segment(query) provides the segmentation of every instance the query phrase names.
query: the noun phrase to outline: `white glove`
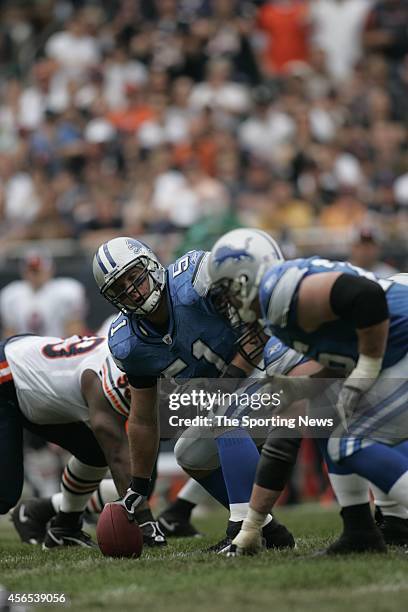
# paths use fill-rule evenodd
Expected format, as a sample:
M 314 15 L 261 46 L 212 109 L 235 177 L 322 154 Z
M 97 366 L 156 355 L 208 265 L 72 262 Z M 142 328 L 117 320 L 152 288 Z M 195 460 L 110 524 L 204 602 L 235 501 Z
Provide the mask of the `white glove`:
M 232 557 L 240 555 L 253 555 L 259 553 L 263 548 L 262 528 L 267 515 L 256 511 L 251 508 L 249 508 L 247 516 L 243 522 L 241 529 L 237 536 L 233 540 L 227 556 Z
M 336 407 L 344 428 L 348 431 L 347 419 L 351 417 L 355 410 L 360 400 L 362 395 L 368 391 L 377 379 L 380 373 L 382 365 L 382 358 L 373 358 L 360 354 L 357 365 L 345 381 L 339 395 Z
M 230 557 L 244 555 L 254 555 L 260 552 L 263 547 L 263 540 L 260 530 L 247 530 L 241 529 L 237 536 L 233 540 L 229 551 L 226 556 Z

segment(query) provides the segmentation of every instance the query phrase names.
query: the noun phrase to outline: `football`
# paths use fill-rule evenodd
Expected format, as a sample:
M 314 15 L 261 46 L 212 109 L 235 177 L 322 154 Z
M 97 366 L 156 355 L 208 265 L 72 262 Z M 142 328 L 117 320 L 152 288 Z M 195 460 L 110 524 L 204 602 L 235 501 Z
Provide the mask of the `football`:
M 126 511 L 120 504 L 114 503 L 107 503 L 99 517 L 96 529 L 97 542 L 103 555 L 111 557 L 131 557 L 136 558 L 140 557 L 143 549 L 143 537 L 141 529 L 136 522 L 130 522 Z

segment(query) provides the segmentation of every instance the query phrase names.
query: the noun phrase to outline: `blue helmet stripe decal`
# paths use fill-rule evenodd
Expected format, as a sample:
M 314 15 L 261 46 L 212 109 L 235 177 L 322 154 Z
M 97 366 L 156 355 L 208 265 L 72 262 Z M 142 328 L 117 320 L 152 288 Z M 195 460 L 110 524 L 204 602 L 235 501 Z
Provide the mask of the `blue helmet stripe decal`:
M 116 263 L 109 252 L 107 244 L 105 243 L 103 246 L 103 250 L 107 259 L 113 268 L 115 268 L 117 264 Z
M 96 255 L 96 258 L 99 265 L 104 274 L 108 274 L 108 271 L 104 264 L 103 264 L 100 256 L 98 251 Z

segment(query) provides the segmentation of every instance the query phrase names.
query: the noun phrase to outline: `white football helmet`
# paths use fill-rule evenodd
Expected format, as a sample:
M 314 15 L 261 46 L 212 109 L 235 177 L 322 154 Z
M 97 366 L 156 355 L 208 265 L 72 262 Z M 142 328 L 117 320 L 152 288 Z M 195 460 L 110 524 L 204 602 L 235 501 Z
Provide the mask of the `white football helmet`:
M 129 237 L 119 237 L 111 240 L 101 245 L 95 255 L 93 261 L 93 275 L 102 295 L 117 308 L 126 314 L 133 314 L 139 317 L 144 317 L 152 313 L 158 307 L 166 282 L 166 275 L 165 270 L 152 250 L 146 245 L 140 241 Z
M 216 306 L 227 302 L 231 305 L 230 298 L 238 298 L 241 305 L 235 309 L 235 316 L 240 323 L 253 323 L 256 319 L 256 313 L 251 309 L 251 305 L 257 294 L 260 281 L 267 268 L 285 260 L 277 243 L 266 232 L 255 229 L 242 228 L 230 231 L 219 239 L 212 248 L 208 263 L 208 270 L 211 286 L 211 292 Z

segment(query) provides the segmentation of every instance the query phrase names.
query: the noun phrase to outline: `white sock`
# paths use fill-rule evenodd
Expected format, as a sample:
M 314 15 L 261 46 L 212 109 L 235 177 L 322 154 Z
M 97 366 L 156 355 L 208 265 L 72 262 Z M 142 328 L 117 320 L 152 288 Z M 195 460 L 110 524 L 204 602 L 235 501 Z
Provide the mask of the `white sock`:
M 249 502 L 244 503 L 240 503 L 230 504 L 230 514 L 229 521 L 236 522 L 243 521 L 247 516 L 249 508 Z M 271 514 L 268 514 L 265 519 L 262 526 L 263 527 L 271 522 L 272 518 Z
M 338 502 L 341 507 L 345 507 L 367 503 L 369 502 L 369 484 L 367 480 L 356 474 L 345 474 L 345 475 L 329 473 L 329 478 Z
M 116 501 L 119 497 L 114 481 L 111 479 L 103 479 L 100 483 L 98 488 L 92 495 L 87 505 L 87 509 L 92 512 L 100 513 L 103 509 L 106 503 Z
M 177 497 L 197 506 L 202 503 L 205 503 L 209 500 L 213 500 L 212 496 L 196 481 L 192 478 L 189 479 L 179 492 Z
M 97 488 L 101 480 L 106 473 L 108 467 L 97 467 L 84 464 L 75 457 L 71 457 L 63 473 L 61 491 L 62 489 L 62 498 L 60 504 L 60 510 L 63 512 L 76 512 L 83 511 L 92 494 Z
M 388 496 L 391 499 L 402 505 L 404 507 L 408 508 L 408 470 L 396 481 L 389 491 Z
M 403 506 L 392 499 L 389 496 L 376 486 L 370 483 L 370 487 L 373 492 L 375 499 L 375 505 L 380 508 L 381 511 L 384 516 L 393 516 L 404 519 L 408 519 L 408 509 Z

